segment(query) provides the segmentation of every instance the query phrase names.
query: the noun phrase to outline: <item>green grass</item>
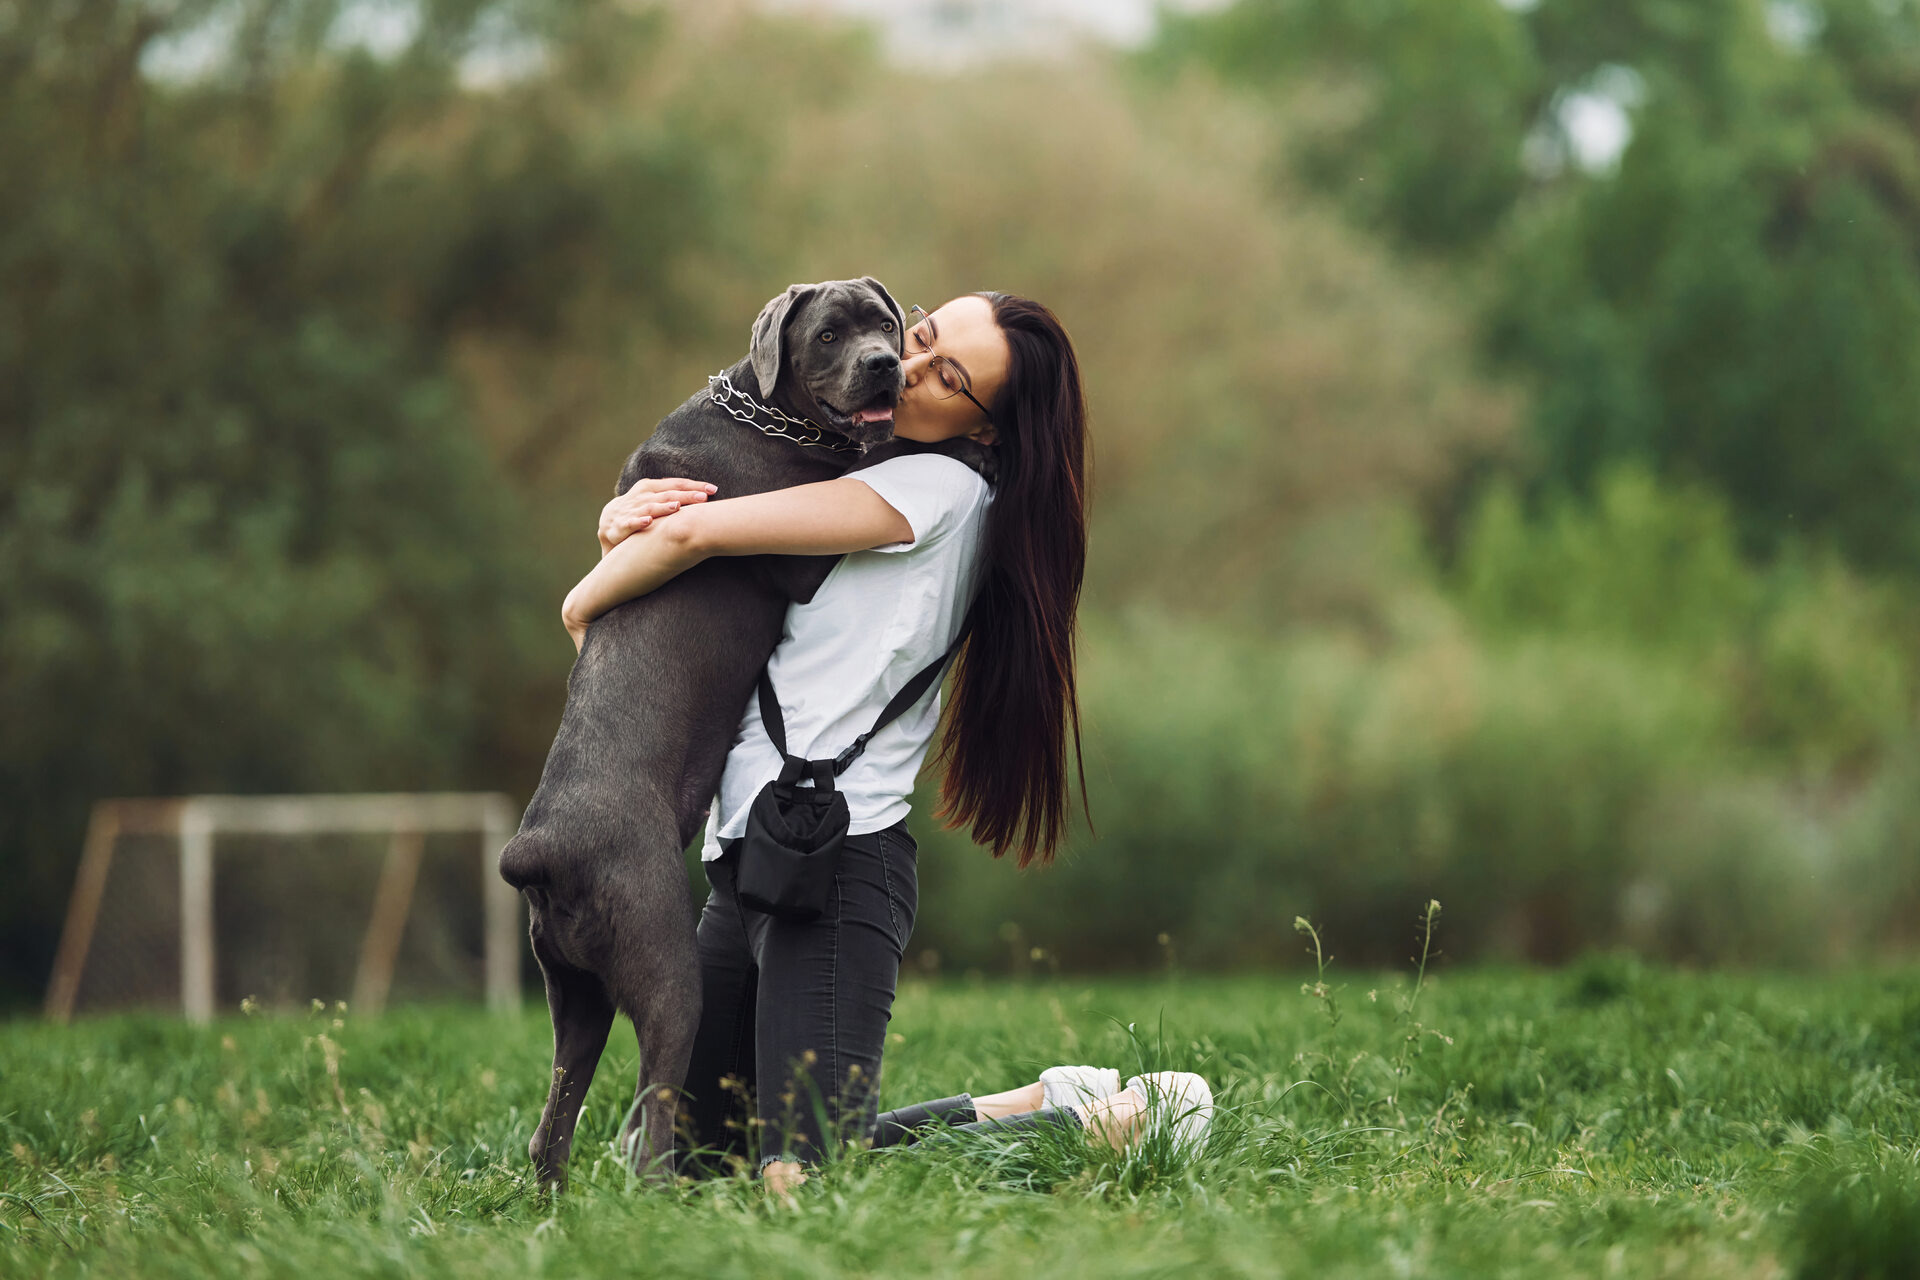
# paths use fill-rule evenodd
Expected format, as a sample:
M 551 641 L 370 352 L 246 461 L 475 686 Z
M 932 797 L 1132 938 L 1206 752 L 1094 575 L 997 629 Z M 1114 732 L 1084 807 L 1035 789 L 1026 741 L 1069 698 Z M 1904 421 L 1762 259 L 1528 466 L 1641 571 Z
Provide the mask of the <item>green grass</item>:
M 592 1091 L 569 1194 L 554 1203 L 530 1189 L 522 1151 L 547 1073 L 548 1031 L 538 1011 L 508 1022 L 466 1008 L 409 1010 L 368 1021 L 335 1012 L 234 1017 L 202 1031 L 155 1017 L 110 1018 L 61 1029 L 24 1020 L 0 1026 L 0 1274 L 184 1276 L 615 1275 L 1168 1275 L 1187 1273 L 1329 1276 L 1910 1276 L 1920 1269 L 1920 987 L 1910 972 L 1818 978 L 1683 974 L 1599 959 L 1562 973 L 1456 972 L 1431 980 L 1409 1016 L 1406 977 L 1330 974 L 1326 996 L 1303 992 L 1299 977 L 906 985 L 896 1008 L 884 1082 L 887 1102 L 1016 1084 L 1055 1060 L 1196 1067 L 1215 1081 L 1224 1112 L 1198 1161 L 1097 1157 L 1070 1145 L 869 1153 L 817 1174 L 791 1209 L 770 1205 L 743 1180 L 655 1190 L 633 1186 L 607 1150 L 631 1087 L 635 1053 L 623 1028 Z

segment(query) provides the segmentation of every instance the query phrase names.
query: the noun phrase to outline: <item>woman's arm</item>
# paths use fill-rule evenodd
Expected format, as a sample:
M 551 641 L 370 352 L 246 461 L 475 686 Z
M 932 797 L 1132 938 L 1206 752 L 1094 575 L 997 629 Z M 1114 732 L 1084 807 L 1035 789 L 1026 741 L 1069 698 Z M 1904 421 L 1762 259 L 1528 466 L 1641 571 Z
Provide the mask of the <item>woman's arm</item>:
M 611 548 L 565 599 L 562 618 L 578 649 L 590 622 L 619 603 L 653 591 L 676 575 L 711 557 L 762 554 L 834 555 L 914 540 L 914 532 L 907 519 L 862 481 L 843 478 L 681 508 L 670 515 L 658 517 Z

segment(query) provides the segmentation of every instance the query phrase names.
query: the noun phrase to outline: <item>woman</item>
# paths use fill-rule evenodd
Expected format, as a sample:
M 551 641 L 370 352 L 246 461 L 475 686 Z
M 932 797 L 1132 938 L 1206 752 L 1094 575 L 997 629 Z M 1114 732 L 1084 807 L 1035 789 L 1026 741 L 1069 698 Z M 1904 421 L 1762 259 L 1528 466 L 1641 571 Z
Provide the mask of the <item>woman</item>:
M 578 645 L 590 620 L 712 555 L 845 554 L 813 599 L 790 608 L 783 639 L 767 666 L 794 756 L 834 756 L 870 728 L 891 696 L 965 635 L 954 666 L 952 705 L 938 759 L 945 769 L 941 816 L 999 856 L 1013 850 L 1020 866 L 1050 861 L 1067 824 L 1067 736 L 1079 750 L 1072 629 L 1085 563 L 1085 410 L 1077 361 L 1067 333 L 1044 305 L 1009 294 L 967 294 L 916 320 L 904 337 L 904 388 L 895 412 L 895 436 L 927 445 L 966 438 L 992 451 L 994 484 L 956 457 L 930 452 L 894 457 L 839 479 L 708 504 L 714 486 L 687 480 L 644 481 L 608 505 L 601 520 L 602 560 L 569 595 L 562 614 Z M 749 802 L 782 766 L 755 704 L 749 704 L 727 761 L 702 856 L 711 888 L 699 925 L 704 1010 L 688 1074 L 684 1115 L 696 1146 L 738 1153 L 758 1127 L 768 1185 L 785 1193 L 826 1150 L 828 1136 L 876 1138 L 875 1101 L 886 1026 L 917 903 L 914 842 L 905 825 L 908 795 L 940 717 L 938 697 L 925 699 L 878 732 L 839 780 L 852 820 L 826 915 L 800 924 L 741 909 L 732 882 Z M 1001 1098 L 934 1103 L 921 1119 L 994 1120 L 1040 1085 Z M 750 1092 L 758 1114 L 739 1115 Z

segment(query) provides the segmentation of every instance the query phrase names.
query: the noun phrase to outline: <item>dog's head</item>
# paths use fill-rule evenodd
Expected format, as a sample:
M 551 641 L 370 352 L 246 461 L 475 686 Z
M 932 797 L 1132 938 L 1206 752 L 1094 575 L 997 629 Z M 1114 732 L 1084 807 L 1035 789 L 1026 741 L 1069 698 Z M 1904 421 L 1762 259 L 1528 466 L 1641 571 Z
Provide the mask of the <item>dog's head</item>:
M 779 387 L 804 413 L 824 427 L 870 447 L 892 436 L 894 410 L 903 386 L 901 358 L 905 318 L 901 308 L 877 279 L 865 278 L 793 285 L 763 308 L 752 329 L 750 361 L 762 398 L 773 399 Z

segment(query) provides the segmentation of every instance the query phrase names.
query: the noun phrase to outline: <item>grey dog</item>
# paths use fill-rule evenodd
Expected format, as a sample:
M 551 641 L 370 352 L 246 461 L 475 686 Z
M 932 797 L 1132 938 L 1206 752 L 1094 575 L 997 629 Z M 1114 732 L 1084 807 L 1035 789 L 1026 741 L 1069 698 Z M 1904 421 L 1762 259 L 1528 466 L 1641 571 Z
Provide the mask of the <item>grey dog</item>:
M 810 600 L 838 557 L 759 556 L 709 559 L 648 595 L 613 608 L 590 625 L 572 672 L 559 729 L 518 833 L 500 854 L 500 874 L 528 898 L 533 949 L 543 971 L 555 1040 L 550 1093 L 528 1149 L 542 1183 L 564 1187 L 575 1125 L 617 1009 L 632 1018 L 641 1050 L 636 1100 L 621 1139 L 632 1166 L 657 1178 L 672 1174 L 672 1124 L 700 1015 L 701 990 L 693 918 L 682 857 L 712 799 L 743 708 L 780 636 L 788 602 Z M 877 279 L 792 286 L 763 309 L 753 326 L 748 357 L 725 372 L 734 387 L 756 393 L 775 409 L 825 428 L 827 448 L 777 437 L 733 415 L 702 390 L 668 415 L 626 461 L 616 491 L 624 494 L 639 478 L 685 477 L 715 483 L 721 499 L 840 476 L 858 459 L 870 464 L 891 450 L 860 451 L 887 440 L 902 385 L 903 311 Z M 777 420 L 754 410 L 760 425 Z

